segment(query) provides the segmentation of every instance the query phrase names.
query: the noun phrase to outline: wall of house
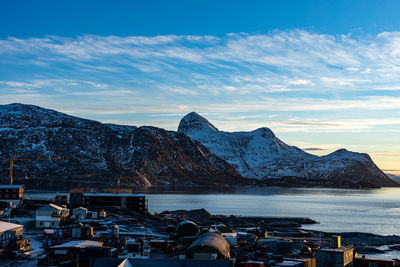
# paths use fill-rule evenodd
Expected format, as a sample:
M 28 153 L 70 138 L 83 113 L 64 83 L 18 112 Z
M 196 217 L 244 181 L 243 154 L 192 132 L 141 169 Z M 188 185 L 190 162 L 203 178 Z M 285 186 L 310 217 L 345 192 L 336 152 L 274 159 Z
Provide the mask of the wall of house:
M 1 249 L 7 246 L 11 241 L 15 240 L 19 237 L 23 235 L 23 227 L 19 227 L 19 228 L 14 229 L 2 232 L 1 234 L 0 232 L 0 247 Z
M 58 228 L 59 226 L 60 221 L 60 217 L 53 217 L 52 215 L 53 209 L 40 209 L 36 210 L 36 228 Z

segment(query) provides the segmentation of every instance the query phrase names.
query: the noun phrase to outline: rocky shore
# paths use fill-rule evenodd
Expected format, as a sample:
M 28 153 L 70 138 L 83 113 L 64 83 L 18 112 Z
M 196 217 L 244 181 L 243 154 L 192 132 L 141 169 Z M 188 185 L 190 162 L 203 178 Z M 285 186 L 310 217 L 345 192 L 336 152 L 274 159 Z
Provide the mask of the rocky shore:
M 383 254 L 389 251 L 395 250 L 400 251 L 400 236 L 394 235 L 386 236 L 369 233 L 355 232 L 326 232 L 302 229 L 301 226 L 307 224 L 316 224 L 318 222 L 309 218 L 295 217 L 269 217 L 235 216 L 213 215 L 204 209 L 198 209 L 196 210 L 183 210 L 165 211 L 161 213 L 152 215 L 156 218 L 162 220 L 166 219 L 170 221 L 190 220 L 195 222 L 201 226 L 205 226 L 214 224 L 223 224 L 240 231 L 249 231 L 260 236 L 265 236 L 266 231 L 269 238 L 277 237 L 289 240 L 307 240 L 308 244 L 313 241 L 315 246 L 323 246 L 329 243 L 331 236 L 336 235 L 341 235 L 342 245 L 348 245 L 353 244 L 355 251 L 360 255 L 367 254 Z M 378 248 L 383 246 L 389 246 L 384 250 Z

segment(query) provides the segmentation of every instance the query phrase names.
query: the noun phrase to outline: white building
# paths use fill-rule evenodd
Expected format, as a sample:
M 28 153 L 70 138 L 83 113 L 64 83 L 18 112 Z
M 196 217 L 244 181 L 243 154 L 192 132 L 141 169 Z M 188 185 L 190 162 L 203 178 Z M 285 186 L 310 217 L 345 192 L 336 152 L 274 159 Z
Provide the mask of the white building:
M 36 228 L 57 228 L 60 226 L 60 222 L 64 220 L 69 214 L 69 209 L 55 205 L 56 204 L 48 204 L 43 206 L 36 210 Z
M 88 210 L 87 208 L 81 207 L 77 207 L 72 210 L 72 215 L 76 216 L 75 217 L 75 218 L 79 218 L 84 217 L 82 218 L 87 218 Z

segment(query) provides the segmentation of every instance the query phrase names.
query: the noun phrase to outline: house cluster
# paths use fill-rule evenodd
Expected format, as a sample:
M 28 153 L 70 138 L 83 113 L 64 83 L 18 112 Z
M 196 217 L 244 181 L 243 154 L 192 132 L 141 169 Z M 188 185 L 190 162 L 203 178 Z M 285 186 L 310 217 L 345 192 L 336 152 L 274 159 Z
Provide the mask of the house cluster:
M 41 239 L 37 248 L 40 253 L 30 260 L 41 266 L 155 266 L 205 266 L 228 267 L 234 266 L 245 267 L 278 266 L 312 267 L 349 266 L 359 267 L 370 266 L 395 266 L 396 262 L 392 260 L 380 260 L 358 257 L 351 244 L 342 245 L 340 236 L 332 236 L 321 238 L 304 235 L 299 232 L 297 223 L 275 222 L 267 223 L 263 221 L 255 223 L 249 219 L 247 226 L 240 217 L 234 223 L 232 217 L 227 217 L 218 221 L 220 217 L 208 216 L 205 211 L 191 217 L 186 214 L 176 213 L 151 214 L 147 212 L 147 203 L 144 196 L 127 193 L 86 193 L 79 190 L 69 194 L 58 194 L 53 201 L 45 201 L 25 200 L 21 208 L 26 212 L 34 207 L 34 222 L 30 225 Z M 0 251 L 19 251 L 23 253 L 31 249 L 30 242 L 23 236 L 24 226 L 17 224 L 0 221 Z
M 391 260 L 381 260 L 362 258 L 358 258 L 352 245 L 342 246 L 340 236 L 332 236 L 328 239 L 318 240 L 285 236 L 270 235 L 265 231 L 258 228 L 250 229 L 239 228 L 235 230 L 221 223 L 200 226 L 196 222 L 189 220 L 174 221 L 170 218 L 159 219 L 159 224 L 164 224 L 163 228 L 152 227 L 156 223 L 148 218 L 149 214 L 136 212 L 130 213 L 126 210 L 92 210 L 92 206 L 70 208 L 50 203 L 36 209 L 36 228 L 43 228 L 42 247 L 45 251 L 38 258 L 39 265 L 80 266 L 213 266 L 223 267 L 240 266 L 246 267 L 275 266 L 315 267 L 344 266 L 395 266 L 395 262 Z

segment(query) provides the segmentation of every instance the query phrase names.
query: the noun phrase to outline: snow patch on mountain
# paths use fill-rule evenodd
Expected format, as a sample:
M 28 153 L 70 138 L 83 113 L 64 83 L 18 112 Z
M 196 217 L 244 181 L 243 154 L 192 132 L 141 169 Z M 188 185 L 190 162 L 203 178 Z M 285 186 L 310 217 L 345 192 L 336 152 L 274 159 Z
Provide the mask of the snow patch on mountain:
M 166 183 L 189 184 L 231 184 L 240 183 L 243 179 L 232 166 L 216 156 L 200 143 L 185 135 L 150 126 L 140 127 L 109 124 L 105 124 L 95 121 L 75 117 L 52 110 L 42 108 L 37 106 L 20 104 L 0 105 L 0 159 L 3 163 L 16 155 L 17 158 L 63 158 L 63 161 L 15 162 L 14 176 L 17 181 L 25 176 L 35 177 L 38 183 L 34 186 L 46 186 L 46 182 L 63 180 L 78 183 L 98 183 L 109 184 L 113 177 L 124 175 L 138 177 L 137 183 L 142 184 Z M 10 168 L 6 165 L 0 165 L 0 182 L 5 182 Z
M 234 166 L 241 175 L 248 178 L 255 178 L 259 179 L 268 178 L 280 178 L 290 176 L 317 179 L 353 179 L 356 181 L 362 181 L 366 180 L 371 181 L 378 185 L 395 185 L 373 162 L 367 154 L 352 152 L 342 149 L 336 151 L 325 156 L 319 157 L 308 153 L 297 147 L 288 145 L 275 136 L 275 135 L 269 128 L 263 127 L 250 132 L 230 132 L 220 131 L 206 119 L 194 112 L 191 112 L 182 119 L 178 128 L 178 132 L 184 133 L 206 146 L 210 151 Z

